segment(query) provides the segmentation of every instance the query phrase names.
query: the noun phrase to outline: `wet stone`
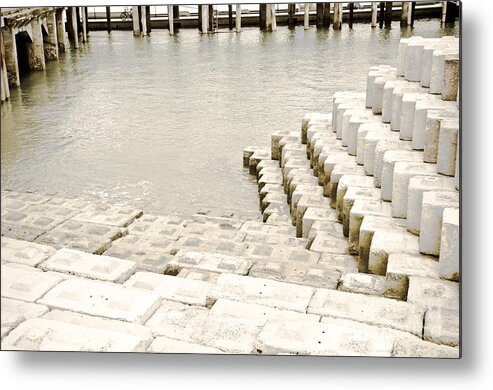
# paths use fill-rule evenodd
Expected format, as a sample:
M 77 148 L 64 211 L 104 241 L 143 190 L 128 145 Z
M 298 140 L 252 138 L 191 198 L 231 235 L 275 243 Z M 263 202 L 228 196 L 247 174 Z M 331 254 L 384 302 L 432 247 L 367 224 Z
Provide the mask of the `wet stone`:
M 105 206 L 99 205 L 98 206 L 88 207 L 82 212 L 73 217 L 74 220 L 114 226 L 125 227 L 131 224 L 134 220 L 142 215 L 142 211 L 128 207 Z
M 23 241 L 2 237 L 1 240 L 1 260 L 6 262 L 24 264 L 32 266 L 35 266 L 55 253 L 55 249 L 49 246 Z
M 129 226 L 128 230 L 130 234 L 150 236 L 172 240 L 176 240 L 183 234 L 184 226 L 184 221 L 171 217 L 165 217 L 149 215 L 144 215 Z

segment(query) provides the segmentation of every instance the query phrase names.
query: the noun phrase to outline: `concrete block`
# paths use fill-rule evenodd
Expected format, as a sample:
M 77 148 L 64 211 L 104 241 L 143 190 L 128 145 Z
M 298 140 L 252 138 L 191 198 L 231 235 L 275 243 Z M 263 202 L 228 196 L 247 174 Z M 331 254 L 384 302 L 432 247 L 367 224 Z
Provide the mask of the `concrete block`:
M 392 217 L 397 218 L 406 218 L 407 214 L 408 187 L 411 177 L 418 176 L 425 176 L 436 175 L 436 166 L 433 164 L 406 162 L 395 162 L 394 167 L 392 186 Z
M 196 306 L 192 306 L 181 303 L 163 300 L 161 305 L 149 319 L 146 323 L 146 327 L 151 329 L 154 335 L 162 336 L 185 342 L 196 342 L 192 335 L 199 332 L 204 329 L 205 323 L 209 315 L 209 310 L 204 307 Z
M 438 358 L 442 359 L 444 358 L 455 359 L 460 357 L 460 352 L 459 348 L 454 348 L 433 343 L 421 340 L 420 338 L 414 337 L 403 337 L 395 339 L 392 355 L 394 357 L 404 357 L 427 358 Z
M 308 128 L 312 125 L 322 125 L 326 126 L 332 123 L 332 114 L 314 113 L 308 113 L 304 115 L 302 120 L 301 131 L 301 142 L 306 145 L 306 132 Z
M 284 203 L 271 203 L 263 212 L 263 221 L 266 222 L 269 217 L 274 214 L 275 215 L 281 215 L 289 217 L 290 215 L 289 207 Z
M 139 217 L 144 213 L 140 210 L 129 207 L 121 207 L 97 205 L 86 209 L 82 212 L 72 217 L 72 220 L 113 226 L 126 227 L 132 223 L 135 219 Z
M 248 234 L 253 233 L 259 233 L 273 235 L 283 235 L 291 237 L 295 236 L 295 231 L 294 227 L 286 226 L 278 226 L 264 223 L 256 221 L 246 221 L 240 228 L 239 232 L 243 232 Z
M 429 110 L 427 113 L 427 119 L 425 131 L 425 138 L 423 158 L 424 162 L 436 163 L 438 158 L 438 149 L 440 130 L 442 122 L 449 123 L 448 126 L 453 125 L 454 119 L 457 120 L 457 128 L 459 127 L 458 122 L 458 110 Z
M 395 80 L 389 80 L 385 83 L 383 91 L 382 108 L 382 122 L 386 123 L 390 123 L 392 116 L 392 100 L 393 92 L 396 87 L 405 87 L 410 85 L 409 82 L 402 79 Z
M 437 256 L 440 254 L 440 246 L 442 225 L 443 211 L 446 208 L 459 208 L 459 192 L 429 191 L 423 194 L 422 209 L 420 231 L 419 248 L 421 253 Z
M 400 253 L 389 254 L 387 265 L 386 278 L 389 280 L 394 280 L 406 285 L 406 297 L 407 295 L 407 289 L 409 282 L 409 277 L 416 276 L 427 278 L 438 278 L 438 263 L 435 258 L 421 255 L 411 255 Z
M 169 263 L 167 264 L 166 273 L 175 275 L 180 272 L 182 268 L 190 268 L 221 273 L 232 273 L 246 275 L 251 267 L 252 265 L 252 261 L 239 257 L 213 253 L 188 251 L 179 251 Z
M 3 297 L 1 299 L 1 328 L 14 328 L 24 321 L 33 318 L 37 318 L 44 314 L 49 310 L 46 306 Z
M 229 274 L 221 274 L 217 282 L 217 288 L 213 295 L 217 299 L 222 298 L 249 303 L 253 303 L 276 308 L 301 312 L 305 312 L 309 302 L 313 294 L 314 289 L 310 287 L 280 282 L 259 278 L 253 278 Z
M 52 247 L 38 244 L 25 241 L 17 240 L 6 237 L 1 237 L 1 258 L 2 262 L 8 262 L 28 265 L 34 267 L 55 253 L 57 251 Z
M 15 225 L 18 227 L 24 227 L 34 229 L 40 229 L 37 231 L 45 232 L 51 229 L 62 222 L 68 218 L 58 216 L 52 217 L 44 216 L 41 214 L 28 214 L 24 212 L 12 211 L 8 211 L 2 214 L 2 224 Z M 15 237 L 9 236 L 12 238 L 17 238 Z
M 272 160 L 279 160 L 280 157 L 279 142 L 283 136 L 289 135 L 290 131 L 284 130 L 280 130 L 282 131 L 277 131 L 272 134 L 271 137 L 271 156 Z
M 326 232 L 319 232 L 310 247 L 310 250 L 319 253 L 342 254 L 348 254 L 348 244 L 347 240 L 343 237 L 338 238 Z
M 393 299 L 401 300 L 405 300 L 407 296 L 407 281 L 394 279 L 388 279 L 384 276 L 378 275 L 373 275 L 361 273 L 348 273 L 341 276 L 341 280 L 339 290 L 354 293 L 358 293 L 368 295 L 380 296 Z
M 289 262 L 265 260 L 257 260 L 249 272 L 249 276 L 253 277 L 269 279 L 284 282 L 304 285 L 307 286 L 336 289 L 339 280 L 340 272 L 327 268 L 322 265 L 312 264 L 302 261 L 290 260 Z
M 454 191 L 454 179 L 441 176 L 415 176 L 410 179 L 408 189 L 407 214 L 406 227 L 411 233 L 419 235 L 420 231 L 422 208 L 423 193 L 430 191 Z
M 337 220 L 336 214 L 334 210 L 327 208 L 308 207 L 305 212 L 302 218 L 302 238 L 308 238 L 310 230 L 312 226 L 315 221 L 331 221 L 336 222 Z
M 267 259 L 275 261 L 303 261 L 307 263 L 316 263 L 319 259 L 319 254 L 302 248 L 290 247 L 274 245 L 258 244 L 251 244 L 243 255 L 252 259 Z
M 28 302 L 34 302 L 46 294 L 50 290 L 63 281 L 64 277 L 47 274 L 35 268 L 31 270 L 5 264 L 2 264 L 1 281 L 1 297 L 16 299 Z
M 399 220 L 394 219 L 387 216 L 365 215 L 361 224 L 359 232 L 359 261 L 358 266 L 359 272 L 368 273 L 368 267 L 371 245 L 374 233 L 380 230 L 386 231 L 391 230 L 395 232 L 404 232 L 405 230 Z
M 396 73 L 389 73 L 389 74 L 375 78 L 372 101 L 372 113 L 378 115 L 382 114 L 384 94 L 384 89 L 387 82 L 392 80 L 396 80 Z
M 232 240 L 222 240 L 218 239 L 214 240 L 210 240 L 206 238 L 202 238 L 198 236 L 186 236 L 181 238 L 173 244 L 173 248 L 171 252 L 175 253 L 180 250 L 185 250 L 209 252 L 221 253 L 229 255 L 241 255 L 247 246 L 243 243 Z
M 364 325 L 351 321 L 343 321 L 336 319 L 329 319 L 324 323 L 316 323 L 303 321 L 270 323 L 263 328 L 258 337 L 256 348 L 261 354 L 285 354 L 308 355 L 341 356 L 390 356 L 392 348 L 392 340 L 377 331 L 369 332 Z
M 423 50 L 426 43 L 425 38 L 420 40 L 415 40 L 409 42 L 406 49 L 405 60 L 404 75 L 406 80 L 413 81 L 420 81 Z
M 410 95 L 416 98 L 420 91 L 426 97 L 426 94 L 419 85 L 414 84 L 416 83 L 411 83 L 408 85 L 402 86 L 398 86 L 393 89 L 392 98 L 391 120 L 390 121 L 391 126 L 391 130 L 395 131 L 399 131 L 401 128 L 401 118 L 403 113 L 407 111 L 407 107 L 404 106 L 403 101 L 404 96 L 408 100 Z M 401 134 L 401 139 L 406 139 Z
M 460 57 L 459 53 L 446 56 L 444 64 L 444 73 L 442 93 L 442 100 L 447 101 L 456 101 L 458 97 L 458 92 L 460 72 Z
M 427 311 L 425 315 L 424 328 L 424 332 L 423 336 L 424 340 L 430 341 L 434 343 L 446 345 L 454 347 L 459 345 L 460 339 L 460 312 L 457 310 L 449 310 L 438 308 L 434 308 Z
M 357 272 L 358 268 L 357 264 L 357 258 L 353 256 L 347 255 L 336 254 L 328 253 L 322 253 L 318 264 L 326 267 L 330 269 L 336 270 L 342 273 Z
M 386 327 L 404 331 L 421 336 L 424 312 L 423 308 L 413 304 L 380 297 L 357 294 L 335 290 L 317 289 L 306 312 L 326 316 L 351 320 L 381 327 Z
M 257 150 L 252 154 L 250 155 L 249 160 L 249 170 L 250 174 L 255 175 L 256 173 L 256 167 L 260 161 L 268 159 L 270 159 L 270 152 L 266 150 Z
M 220 274 L 218 273 L 207 271 L 189 268 L 183 268 L 176 276 L 176 277 L 202 281 L 210 283 L 216 283 L 218 278 Z
M 414 116 L 412 138 L 412 148 L 418 150 L 423 150 L 425 146 L 425 136 L 428 114 L 430 111 L 434 115 L 436 114 L 436 110 L 441 110 L 448 112 L 457 113 L 457 108 L 455 102 L 449 102 L 443 101 L 437 96 L 430 95 L 428 99 L 423 99 L 416 101 Z
M 295 248 L 304 248 L 308 245 L 308 240 L 304 238 L 291 237 L 284 235 L 269 234 L 259 233 L 247 233 L 244 239 L 244 243 L 252 243 L 270 245 L 285 246 Z M 291 220 L 289 220 L 289 225 L 291 225 Z M 279 226 L 286 226 L 286 224 L 283 224 Z
M 127 228 L 130 234 L 149 236 L 165 239 L 174 240 L 178 239 L 182 234 L 184 228 L 182 220 L 174 217 L 166 217 L 151 215 L 145 215 L 138 219 Z
M 445 63 L 446 59 L 449 55 L 459 55 L 459 48 L 450 48 L 448 49 L 438 50 L 434 51 L 432 61 L 432 65 L 430 83 L 430 93 L 435 94 L 441 94 L 443 90 L 444 86 L 445 67 Z
M 414 163 L 422 163 L 422 153 L 416 151 L 404 150 L 390 150 L 384 153 L 382 161 L 381 179 L 380 179 L 382 199 L 386 201 L 391 201 L 393 200 L 394 170 L 396 163 L 401 163 L 405 162 Z
M 362 124 L 369 123 L 373 122 L 380 123 L 380 117 L 375 115 L 353 115 L 349 120 L 348 126 L 347 147 L 347 153 L 355 157 L 357 153 L 357 147 L 358 133 L 359 129 Z
M 399 140 L 381 140 L 376 144 L 375 149 L 374 166 L 373 171 L 374 175 L 374 186 L 380 189 L 381 185 L 383 162 L 384 156 L 387 151 L 411 151 L 411 146 L 410 142 L 403 141 Z
M 302 195 L 297 204 L 292 203 L 292 207 L 296 214 L 296 237 L 302 237 L 303 227 L 303 218 L 305 211 L 309 208 L 315 208 L 330 209 L 330 203 L 323 195 L 317 194 L 316 195 L 309 194 Z
M 360 199 L 355 201 L 351 210 L 350 215 L 348 245 L 349 254 L 358 254 L 360 245 L 359 240 L 361 225 L 365 216 L 370 215 L 390 217 L 391 209 L 390 205 L 380 201 L 364 200 Z
M 137 272 L 128 280 L 123 285 L 130 291 L 145 291 L 146 294 L 153 295 L 157 294 L 163 299 L 194 305 L 203 306 L 210 306 L 211 302 L 208 299 L 212 290 L 213 284 L 197 280 L 166 275 L 161 275 L 148 272 Z
M 38 228 L 17 225 L 15 224 L 7 223 L 2 219 L 0 226 L 1 231 L 1 235 L 7 237 L 18 240 L 29 241 L 34 241 L 36 237 L 37 237 L 44 233 L 46 230 Z
M 330 154 L 325 157 L 323 164 L 321 168 L 318 173 L 319 173 L 319 178 L 318 183 L 323 186 L 329 183 L 332 171 L 337 164 L 355 165 L 355 161 L 354 157 L 350 156 L 344 151 L 338 151 Z
M 371 131 L 390 132 L 390 125 L 379 122 L 368 122 L 370 123 L 365 123 L 359 126 L 358 130 L 357 141 L 356 163 L 363 166 L 365 160 L 364 155 L 366 139 L 366 135 Z
M 243 150 L 243 167 L 245 168 L 249 168 L 249 164 L 250 158 L 255 152 L 256 150 L 261 149 L 257 146 L 250 146 L 244 149 Z
M 206 346 L 194 343 L 192 343 L 176 340 L 169 338 L 159 336 L 161 337 L 156 337 L 146 352 L 154 353 L 181 354 L 223 354 L 224 352 L 216 348 Z
M 359 100 L 349 100 L 337 105 L 337 114 L 336 118 L 335 127 L 333 125 L 333 130 L 335 131 L 337 139 L 342 139 L 343 123 L 343 117 L 346 111 L 351 110 L 365 110 L 365 103 L 363 99 Z
M 339 180 L 337 188 L 336 203 L 336 213 L 338 220 L 342 221 L 343 217 L 343 203 L 344 197 L 349 186 L 350 187 L 369 188 L 373 188 L 373 181 L 371 177 L 355 175 L 343 175 Z
M 443 42 L 434 42 L 430 43 L 426 43 L 423 49 L 420 80 L 420 86 L 430 88 L 431 76 L 432 65 L 433 53 L 437 50 L 441 50 L 449 48 L 450 44 Z
M 322 221 L 318 220 L 313 223 L 308 234 L 308 241 L 309 245 L 311 245 L 319 232 L 326 232 L 330 235 L 339 238 L 343 236 L 342 229 L 342 224 L 338 222 L 328 221 Z
M 284 193 L 284 189 L 282 185 L 276 184 L 268 184 L 270 185 L 265 185 L 259 192 L 259 199 L 261 200 L 268 194 L 272 193 L 279 194 Z
M 144 323 L 152 314 L 160 304 L 159 295 L 146 292 L 126 288 L 121 285 L 107 282 L 94 281 L 75 278 L 71 278 L 64 281 L 48 292 L 38 303 L 44 304 L 50 307 L 85 314 L 93 315 L 137 323 Z
M 455 281 L 459 281 L 460 265 L 460 213 L 459 209 L 449 208 L 445 208 L 443 212 L 439 261 L 439 273 L 441 278 Z
M 422 101 L 426 102 L 432 99 L 429 94 L 425 93 L 421 92 L 417 92 L 405 93 L 402 97 L 402 99 L 400 107 L 399 136 L 401 140 L 408 140 L 408 141 L 413 139 L 413 131 L 416 105 L 418 101 Z
M 372 111 L 368 109 L 348 109 L 350 110 L 345 110 L 342 116 L 341 127 L 341 141 L 343 146 L 348 146 L 349 139 L 350 135 L 349 128 L 349 123 L 352 117 L 364 117 L 369 118 L 373 117 Z
M 349 227 L 350 213 L 355 201 L 358 200 L 380 200 L 381 197 L 380 190 L 375 188 L 356 187 L 348 187 L 343 199 L 342 210 L 342 216 L 343 232 L 344 236 L 349 237 Z
M 408 302 L 414 303 L 426 309 L 438 308 L 456 311 L 458 311 L 460 306 L 459 293 L 459 283 L 438 279 L 434 279 L 415 276 L 411 276 L 409 279 Z
M 457 146 L 459 135 L 459 125 L 458 121 L 454 123 L 450 121 L 442 121 L 440 128 L 440 132 L 438 145 L 437 168 L 437 172 L 444 175 L 451 176 L 455 175 L 457 148 Z
M 324 196 L 330 197 L 330 205 L 333 209 L 336 207 L 338 183 L 340 178 L 345 175 L 350 174 L 364 176 L 364 168 L 360 166 L 352 164 L 336 164 L 333 169 L 330 176 L 330 180 L 328 184 L 324 186 Z
M 417 254 L 419 250 L 419 246 L 418 237 L 406 232 L 387 231 L 383 230 L 377 230 L 374 234 L 371 243 L 368 266 L 368 271 L 373 274 L 385 275 L 386 273 L 389 254 Z
M 369 131 L 365 136 L 364 151 L 364 170 L 366 175 L 374 176 L 375 160 L 375 153 L 376 147 L 379 142 L 384 140 L 397 141 L 398 139 L 398 133 L 392 132 L 373 131 Z
M 136 271 L 136 266 L 133 261 L 125 260 L 107 256 L 99 256 L 66 248 L 62 248 L 47 260 L 42 263 L 38 266 L 45 271 L 54 271 L 86 278 L 121 283 L 129 278 Z

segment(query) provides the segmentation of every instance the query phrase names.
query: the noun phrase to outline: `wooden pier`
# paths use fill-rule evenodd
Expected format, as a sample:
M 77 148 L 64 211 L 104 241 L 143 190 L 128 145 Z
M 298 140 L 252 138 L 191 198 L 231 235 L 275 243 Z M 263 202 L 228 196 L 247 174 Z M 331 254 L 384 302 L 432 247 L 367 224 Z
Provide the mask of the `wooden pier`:
M 444 23 L 452 22 L 460 15 L 459 2 L 453 1 L 440 2 L 402 2 L 342 3 L 260 4 L 258 12 L 248 11 L 248 4 L 229 5 L 227 11 L 220 11 L 216 5 L 197 5 L 197 13 L 181 12 L 179 5 L 168 5 L 166 14 L 151 14 L 150 6 L 126 6 L 124 12 L 113 12 L 110 6 L 98 15 L 88 13 L 88 7 L 47 7 L 25 8 L 2 8 L 1 21 L 1 102 L 6 101 L 10 95 L 10 88 L 20 86 L 20 71 L 44 71 L 47 61 L 57 60 L 60 53 L 64 52 L 69 42 L 73 49 L 77 49 L 88 41 L 91 30 L 132 30 L 135 36 L 147 36 L 154 29 L 168 29 L 170 35 L 177 34 L 180 28 L 196 28 L 201 34 L 212 34 L 222 32 L 231 32 L 240 33 L 243 27 L 258 27 L 266 31 L 275 31 L 279 25 L 295 26 L 303 25 L 305 30 L 313 26 L 320 28 L 340 30 L 346 22 L 351 29 L 354 22 L 367 22 L 373 29 L 378 23 L 381 28 L 391 26 L 392 21 L 399 21 L 401 26 L 412 26 L 415 19 L 423 17 L 438 17 Z

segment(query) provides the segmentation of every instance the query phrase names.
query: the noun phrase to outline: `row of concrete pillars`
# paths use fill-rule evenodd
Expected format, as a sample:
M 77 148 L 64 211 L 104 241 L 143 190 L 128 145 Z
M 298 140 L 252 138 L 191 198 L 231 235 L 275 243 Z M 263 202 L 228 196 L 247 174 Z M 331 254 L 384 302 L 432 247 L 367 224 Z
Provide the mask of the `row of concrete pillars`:
M 79 48 L 79 42 L 87 42 L 88 28 L 87 7 L 72 7 L 66 8 L 61 7 L 35 15 L 29 20 L 29 16 L 24 16 L 29 22 L 18 23 L 12 22 L 4 24 L 2 20 L 0 45 L 1 51 L 1 100 L 5 102 L 10 96 L 10 88 L 20 86 L 20 75 L 22 70 L 43 71 L 46 67 L 46 62 L 57 60 L 60 53 L 65 51 L 67 46 L 66 33 L 74 48 Z M 64 13 L 66 13 L 66 27 L 64 20 Z

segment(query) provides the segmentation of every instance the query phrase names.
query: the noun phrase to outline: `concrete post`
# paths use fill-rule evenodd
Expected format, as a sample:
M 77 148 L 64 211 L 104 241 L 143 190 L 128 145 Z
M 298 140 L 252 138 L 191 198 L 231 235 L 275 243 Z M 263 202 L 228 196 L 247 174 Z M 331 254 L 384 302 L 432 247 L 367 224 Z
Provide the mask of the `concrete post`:
M 276 31 L 277 29 L 277 24 L 275 8 L 275 4 L 271 4 L 272 20 L 272 31 Z
M 208 18 L 209 16 L 208 23 L 208 30 L 212 32 L 214 32 L 214 7 L 213 5 L 209 5 Z
M 408 26 L 409 2 L 402 2 L 401 9 L 401 18 L 400 22 L 401 26 Z
M 331 27 L 330 26 L 330 3 L 324 3 L 323 20 L 323 26 L 327 28 Z
M 319 28 L 323 27 L 324 7 L 325 4 L 323 3 L 316 3 L 316 27 Z
M 304 28 L 305 30 L 309 29 L 309 3 L 304 3 Z
M 78 48 L 79 47 L 78 28 L 77 16 L 76 7 L 70 7 L 70 20 L 69 22 L 70 26 L 69 35 L 69 39 L 71 38 L 70 35 L 70 31 L 72 31 L 72 42 L 74 46 L 74 48 Z
M 8 82 L 9 86 L 16 87 L 20 86 L 19 68 L 18 66 L 17 49 L 15 39 L 15 34 L 12 28 L 8 27 L 1 28 L 1 31 L 5 54 L 5 63 L 6 65 Z
M 6 64 L 5 57 L 5 48 L 4 46 L 2 34 L 0 34 L 0 40 L 1 62 L 1 79 L 0 77 L 1 85 L 1 100 L 3 101 L 7 100 L 10 96 L 9 84 L 8 80 Z
M 334 9 L 333 28 L 335 30 L 340 30 L 342 26 L 342 3 L 334 3 Z
M 107 26 L 107 30 L 109 34 L 111 31 L 111 7 L 106 7 L 106 12 Z
M 447 11 L 447 1 L 442 1 L 442 9 L 441 22 L 443 25 L 446 21 Z
M 134 36 L 139 36 L 141 32 L 140 29 L 139 7 L 140 6 L 133 6 L 132 8 L 133 18 L 132 16 L 133 24 L 133 32 Z
M 141 6 L 141 27 L 142 25 L 141 35 L 146 36 L 147 34 L 147 21 L 146 10 L 146 6 Z
M 89 26 L 88 7 L 84 7 L 85 26 L 86 30 L 86 35 L 89 35 Z
M 66 49 L 66 44 L 65 25 L 63 16 L 64 10 L 60 9 L 56 11 L 56 25 L 57 39 L 59 52 L 64 52 Z
M 294 18 L 295 8 L 295 4 L 291 3 L 289 3 L 288 6 L 288 25 L 289 27 L 293 27 L 294 25 Z
M 45 39 L 44 46 L 44 51 L 46 61 L 54 60 L 58 59 L 58 49 L 57 28 L 56 13 L 54 9 L 54 11 L 47 14 L 46 19 L 48 30 L 48 35 Z
M 146 30 L 147 34 L 150 34 L 151 30 L 151 15 L 150 6 L 145 6 L 146 12 L 145 11 L 146 21 Z M 174 14 L 177 15 L 178 13 L 177 9 L 175 7 L 175 11 Z
M 377 2 L 372 2 L 371 5 L 371 27 L 376 27 L 377 25 L 378 6 Z
M 265 29 L 268 31 L 272 31 L 272 19 L 271 4 L 265 4 Z
M 236 6 L 236 31 L 238 34 L 241 30 L 241 6 L 242 5 L 238 4 Z
M 174 35 L 174 24 L 173 22 L 174 18 L 173 7 L 172 5 L 168 5 L 168 15 L 169 33 L 170 35 Z
M 80 12 L 82 20 L 82 42 L 87 42 L 87 31 L 86 16 L 85 7 L 80 7 Z
M 42 27 L 42 22 L 36 18 L 31 21 L 32 33 L 32 42 L 27 43 L 28 64 L 30 69 L 38 71 L 41 71 L 45 69 L 45 61 L 43 40 Z
M 267 28 L 266 21 L 266 16 L 267 4 L 261 4 L 263 3 L 259 4 L 259 25 L 260 29 L 265 29 Z
M 203 33 L 207 33 L 208 32 L 209 10 L 209 6 L 207 5 L 201 5 L 202 10 L 201 13 L 202 18 L 201 22 L 202 26 L 202 31 Z

